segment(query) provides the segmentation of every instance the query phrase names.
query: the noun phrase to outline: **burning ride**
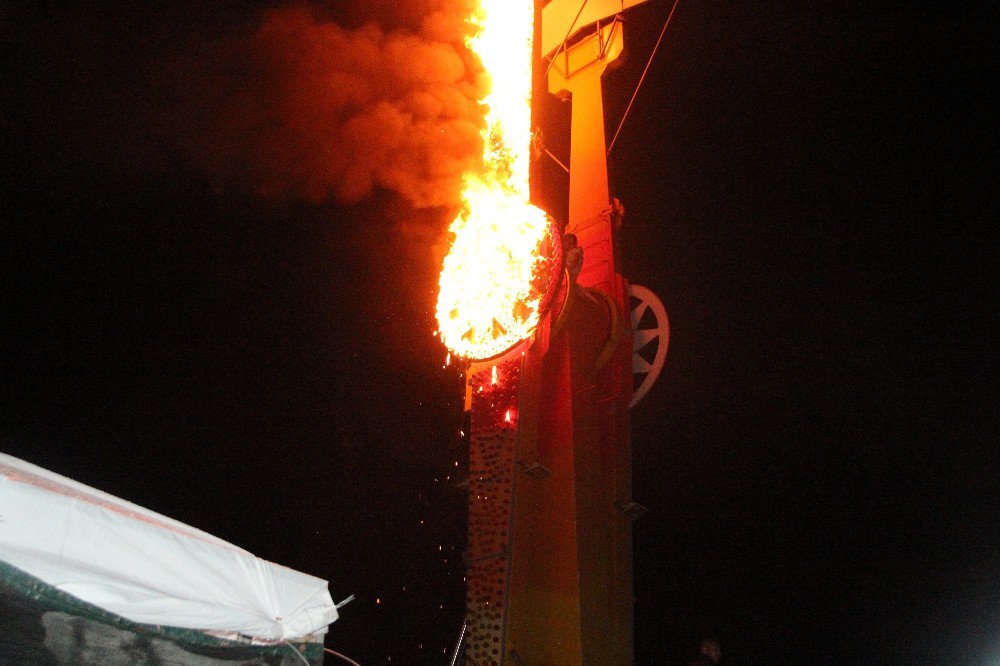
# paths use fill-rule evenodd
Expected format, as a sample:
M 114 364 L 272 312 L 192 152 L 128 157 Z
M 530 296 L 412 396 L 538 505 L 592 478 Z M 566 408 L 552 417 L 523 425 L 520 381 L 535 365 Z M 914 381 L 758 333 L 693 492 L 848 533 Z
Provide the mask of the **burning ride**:
M 615 268 L 600 76 L 622 50 L 622 26 L 618 12 L 643 0 L 550 0 L 541 10 L 541 54 L 547 58 L 549 92 L 573 98 L 567 235 L 563 237 L 550 217 L 529 202 L 532 64 L 535 9 L 533 0 L 483 0 L 472 21 L 478 31 L 469 44 L 490 76 L 482 171 L 466 177 L 460 213 L 449 229 L 454 238 L 441 273 L 437 313 L 440 337 L 451 354 L 466 362 L 466 408 L 470 410 L 466 621 L 453 663 L 486 665 L 546 663 L 612 665 L 632 663 L 632 602 L 631 523 L 643 510 L 631 497 L 631 456 L 628 411 L 655 380 L 666 354 L 666 315 L 650 290 L 629 286 Z M 658 324 L 640 330 L 628 324 L 630 304 L 637 301 L 630 318 L 637 324 L 651 311 Z M 641 355 L 655 349 L 653 361 Z

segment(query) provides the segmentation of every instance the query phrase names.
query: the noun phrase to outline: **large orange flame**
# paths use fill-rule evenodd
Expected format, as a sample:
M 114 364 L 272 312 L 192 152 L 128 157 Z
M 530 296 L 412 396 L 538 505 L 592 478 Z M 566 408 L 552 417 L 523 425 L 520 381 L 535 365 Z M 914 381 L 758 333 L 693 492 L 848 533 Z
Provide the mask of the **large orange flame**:
M 475 16 L 470 19 L 478 29 L 468 47 L 479 56 L 493 84 L 484 102 L 486 109 L 484 172 L 466 175 L 462 211 L 449 229 L 455 237 L 441 272 L 437 314 L 441 339 L 454 354 L 477 361 L 498 355 L 532 334 L 539 322 L 548 259 L 545 248 L 551 225 L 546 214 L 528 202 L 531 125 L 532 44 L 534 25 L 534 0 L 483 0 Z

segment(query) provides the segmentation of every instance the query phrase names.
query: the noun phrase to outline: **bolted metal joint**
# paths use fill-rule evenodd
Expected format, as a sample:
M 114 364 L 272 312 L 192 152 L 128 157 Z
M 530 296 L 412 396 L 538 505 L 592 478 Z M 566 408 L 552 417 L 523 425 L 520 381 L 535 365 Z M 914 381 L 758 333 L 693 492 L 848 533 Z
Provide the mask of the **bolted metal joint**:
M 634 501 L 624 502 L 619 501 L 615 503 L 616 507 L 620 512 L 631 520 L 636 520 L 644 515 L 648 512 L 648 509 L 642 505 Z
M 551 471 L 543 465 L 537 462 L 523 463 L 522 464 L 525 474 L 534 479 L 539 480 L 543 479 L 551 475 Z

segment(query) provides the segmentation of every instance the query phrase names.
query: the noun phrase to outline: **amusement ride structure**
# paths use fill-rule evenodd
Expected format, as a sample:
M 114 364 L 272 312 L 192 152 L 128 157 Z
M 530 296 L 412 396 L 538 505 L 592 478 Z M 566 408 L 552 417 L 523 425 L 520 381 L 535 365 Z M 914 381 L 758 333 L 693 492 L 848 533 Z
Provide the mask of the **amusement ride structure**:
M 646 394 L 664 366 L 668 340 L 667 315 L 660 300 L 648 289 L 627 283 L 617 269 L 613 237 L 622 215 L 609 196 L 601 76 L 623 50 L 622 11 L 645 0 L 552 0 L 540 10 L 540 51 L 550 93 L 572 99 L 568 219 L 564 228 L 529 202 L 530 106 L 535 10 L 533 0 L 486 0 L 473 20 L 480 30 L 469 46 L 479 55 L 493 82 L 485 133 L 484 173 L 467 178 L 462 212 L 450 228 L 455 237 L 442 272 L 438 306 L 439 334 L 451 353 L 467 364 L 466 406 L 471 412 L 466 624 L 453 661 L 468 664 L 591 664 L 603 666 L 632 663 L 632 521 L 646 511 L 632 499 L 629 410 Z

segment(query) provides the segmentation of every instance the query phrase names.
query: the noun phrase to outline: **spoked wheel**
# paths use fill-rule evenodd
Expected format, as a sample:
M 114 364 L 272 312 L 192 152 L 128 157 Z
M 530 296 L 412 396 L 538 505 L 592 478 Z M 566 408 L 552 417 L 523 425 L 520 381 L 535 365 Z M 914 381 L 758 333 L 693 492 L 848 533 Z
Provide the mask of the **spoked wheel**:
M 632 360 L 634 384 L 633 394 L 629 406 L 634 407 L 648 392 L 659 376 L 665 363 L 669 339 L 669 323 L 664 305 L 656 295 L 648 288 L 637 285 L 629 285 L 629 291 L 631 310 L 631 320 L 633 331 L 633 349 Z

